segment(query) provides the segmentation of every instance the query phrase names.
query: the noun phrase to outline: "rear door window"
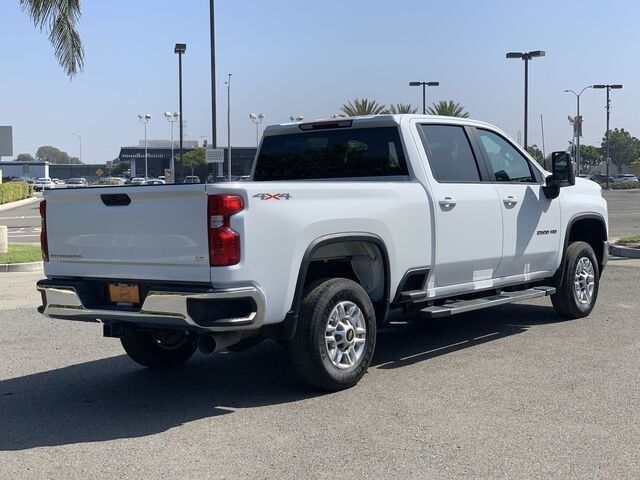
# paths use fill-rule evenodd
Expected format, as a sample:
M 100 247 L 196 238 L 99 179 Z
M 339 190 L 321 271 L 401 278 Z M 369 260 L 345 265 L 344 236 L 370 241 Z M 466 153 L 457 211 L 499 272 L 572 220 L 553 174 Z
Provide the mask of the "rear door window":
M 269 136 L 264 137 L 258 157 L 254 175 L 254 181 L 303 180 L 400 176 L 408 176 L 408 169 L 398 129 L 397 127 L 377 127 L 373 128 L 351 128 L 315 131 Z
M 424 144 L 431 170 L 434 177 L 438 182 L 455 183 L 480 182 L 481 178 L 477 162 L 464 128 L 460 126 L 450 125 L 435 125 L 427 124 L 421 125 Z

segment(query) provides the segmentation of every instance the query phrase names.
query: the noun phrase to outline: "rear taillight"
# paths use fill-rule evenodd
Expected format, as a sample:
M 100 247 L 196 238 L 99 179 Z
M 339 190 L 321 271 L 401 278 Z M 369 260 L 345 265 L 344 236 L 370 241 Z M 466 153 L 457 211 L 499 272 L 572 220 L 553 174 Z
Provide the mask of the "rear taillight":
M 46 218 L 46 201 L 42 200 L 39 205 L 39 209 L 41 220 L 41 228 L 40 239 L 42 255 L 43 261 L 48 262 L 49 260 L 48 243 L 47 239 Z
M 239 263 L 241 250 L 240 243 L 240 235 L 230 225 L 230 217 L 235 214 L 243 210 L 244 206 L 243 197 L 235 195 L 213 195 L 208 197 L 208 233 L 210 266 L 229 266 Z

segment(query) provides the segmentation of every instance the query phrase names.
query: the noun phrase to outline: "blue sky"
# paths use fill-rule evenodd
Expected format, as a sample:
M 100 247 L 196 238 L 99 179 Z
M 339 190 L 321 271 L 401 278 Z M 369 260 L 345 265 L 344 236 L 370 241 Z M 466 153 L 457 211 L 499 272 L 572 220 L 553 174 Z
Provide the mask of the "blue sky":
M 407 87 L 410 80 L 439 80 L 441 86 L 428 89 L 428 102 L 453 99 L 465 105 L 472 117 L 498 125 L 515 138 L 523 123 L 523 61 L 505 59 L 506 51 L 546 50 L 547 56 L 530 63 L 530 118 L 529 143 L 541 145 L 540 114 L 544 117 L 546 151 L 565 149 L 572 134 L 566 115 L 575 114 L 575 97 L 562 91 L 595 83 L 623 83 L 625 89 L 612 92 L 612 127 L 623 127 L 640 137 L 637 108 L 640 98 L 638 39 L 640 3 L 632 1 L 532 1 L 528 2 L 396 0 L 324 0 L 320 3 L 303 0 L 216 0 L 218 116 L 218 143 L 226 146 L 226 73 L 232 73 L 232 145 L 249 147 L 255 144 L 255 129 L 248 117 L 249 112 L 266 112 L 266 123 L 284 123 L 292 113 L 310 119 L 332 116 L 345 101 L 364 96 L 385 103 L 421 103 L 420 89 Z M 4 0 L 0 7 L 3 71 L 0 75 L 0 125 L 14 125 L 14 153 L 33 153 L 41 145 L 54 145 L 77 156 L 77 133 L 83 137 L 83 161 L 97 164 L 117 157 L 120 146 L 136 144 L 144 135 L 136 114 L 150 112 L 149 139 L 169 138 L 170 126 L 161 113 L 178 109 L 177 59 L 172 50 L 176 42 L 188 43 L 184 63 L 184 113 L 187 139 L 199 140 L 211 137 L 208 0 L 84 0 L 79 28 L 86 50 L 86 71 L 70 81 L 57 64 L 46 35 L 35 29 L 15 0 Z M 587 91 L 580 102 L 585 124 L 583 143 L 599 143 L 605 129 L 605 91 Z

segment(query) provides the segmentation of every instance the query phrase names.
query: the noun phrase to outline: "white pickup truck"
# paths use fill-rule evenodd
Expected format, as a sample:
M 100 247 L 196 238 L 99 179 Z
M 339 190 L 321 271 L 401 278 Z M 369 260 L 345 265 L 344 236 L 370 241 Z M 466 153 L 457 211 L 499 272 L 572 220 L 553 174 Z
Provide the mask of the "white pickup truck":
M 49 318 L 102 322 L 105 337 L 118 337 L 132 360 L 149 367 L 172 367 L 187 361 L 198 347 L 202 352 L 246 348 L 267 337 L 287 343 L 294 368 L 307 383 L 326 389 L 342 389 L 356 384 L 369 366 L 374 353 L 377 327 L 387 321 L 391 309 L 434 318 L 549 295 L 558 314 L 575 319 L 589 314 L 596 301 L 600 276 L 607 262 L 607 207 L 597 183 L 574 177 L 571 157 L 564 152 L 553 153 L 552 173 L 545 171 L 499 129 L 482 122 L 456 118 L 414 115 L 380 115 L 277 125 L 265 129 L 250 181 L 224 184 L 158 185 L 46 191 L 41 206 L 45 278 L 38 283 L 43 303 L 39 311 Z

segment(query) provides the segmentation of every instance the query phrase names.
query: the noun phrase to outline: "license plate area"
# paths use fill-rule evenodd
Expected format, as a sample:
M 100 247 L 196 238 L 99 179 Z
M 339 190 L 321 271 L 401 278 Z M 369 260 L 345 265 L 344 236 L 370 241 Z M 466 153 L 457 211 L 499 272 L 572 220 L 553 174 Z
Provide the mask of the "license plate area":
M 140 290 L 139 285 L 130 283 L 108 283 L 108 296 L 111 303 L 120 306 L 132 306 L 140 304 Z

